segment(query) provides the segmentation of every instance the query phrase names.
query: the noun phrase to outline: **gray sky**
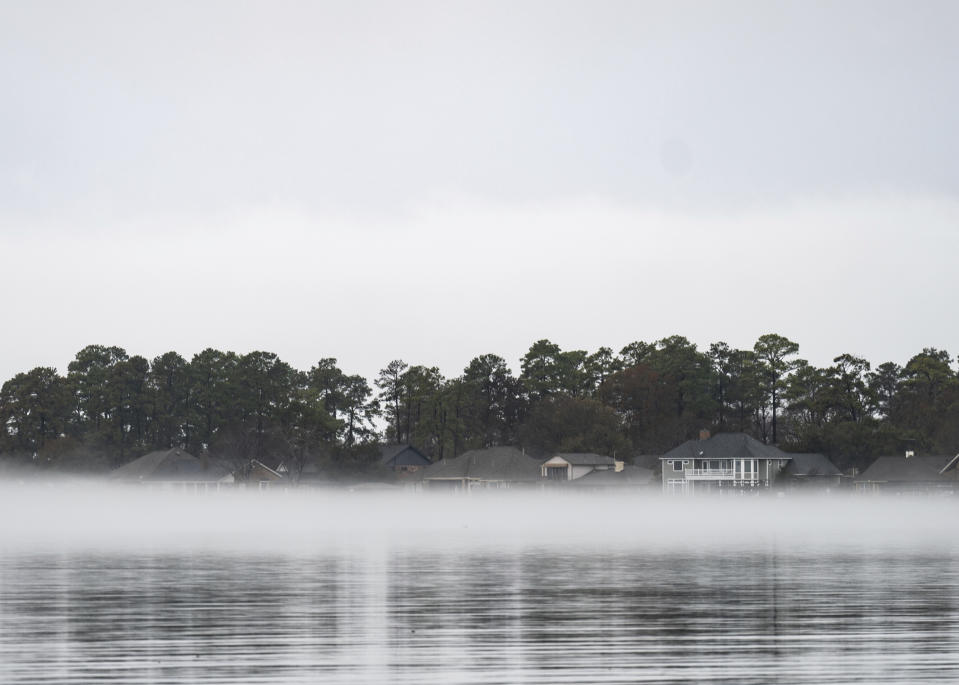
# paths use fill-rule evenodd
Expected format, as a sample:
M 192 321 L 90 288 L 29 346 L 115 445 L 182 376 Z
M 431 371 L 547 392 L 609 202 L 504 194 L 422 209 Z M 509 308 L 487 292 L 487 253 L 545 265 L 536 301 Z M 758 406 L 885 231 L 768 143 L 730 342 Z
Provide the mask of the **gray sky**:
M 844 351 L 901 363 L 927 345 L 959 352 L 959 319 L 955 315 L 959 246 L 959 4 L 951 2 L 315 3 L 245 2 L 0 2 L 0 275 L 5 331 L 0 338 L 0 381 L 40 364 L 64 370 L 76 351 L 90 343 L 115 344 L 148 357 L 173 349 L 188 357 L 204 348 L 273 351 L 300 369 L 333 355 L 346 371 L 372 376 L 392 358 L 432 365 L 453 376 L 476 354 L 498 352 L 514 365 L 533 341 L 546 336 L 569 350 L 684 334 L 702 347 L 718 340 L 749 348 L 761 333 L 780 332 L 801 344 L 801 355 L 820 365 Z

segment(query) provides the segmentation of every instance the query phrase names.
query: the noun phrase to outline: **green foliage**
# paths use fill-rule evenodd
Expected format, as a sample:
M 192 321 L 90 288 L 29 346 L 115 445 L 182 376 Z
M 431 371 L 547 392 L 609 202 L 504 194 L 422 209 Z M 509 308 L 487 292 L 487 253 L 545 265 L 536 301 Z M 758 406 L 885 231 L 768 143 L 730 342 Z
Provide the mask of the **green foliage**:
M 44 366 L 17 375 L 0 385 L 0 453 L 34 467 L 77 471 L 109 469 L 154 449 L 182 446 L 242 466 L 255 458 L 273 467 L 283 462 L 293 475 L 308 467 L 346 476 L 351 473 L 375 477 L 379 441 L 411 443 L 433 459 L 453 457 L 473 448 L 520 444 L 533 454 L 554 451 L 592 451 L 621 457 L 666 451 L 704 429 L 747 432 L 764 441 L 778 441 L 791 450 L 824 452 L 843 468 L 862 468 L 876 455 L 911 450 L 951 454 L 959 452 L 959 380 L 948 352 L 927 347 L 901 367 L 891 361 L 873 368 L 867 360 L 849 353 L 836 356 L 829 367 L 818 368 L 797 357 L 799 346 L 781 335 L 767 334 L 743 351 L 717 341 L 704 352 L 682 335 L 628 344 L 616 355 L 606 346 L 594 351 L 566 350 L 546 339 L 535 342 L 521 360 L 521 376 L 515 377 L 504 359 L 491 353 L 473 358 L 458 377 L 445 379 L 437 368 L 391 361 L 371 384 L 362 376 L 345 374 L 333 358 L 322 358 L 307 371 L 298 371 L 272 353 L 257 351 L 242 355 L 207 348 L 188 361 L 173 351 L 148 360 L 117 347 L 91 345 L 79 351 L 63 376 Z
M 535 406 L 521 429 L 521 444 L 532 453 L 567 452 L 592 452 L 605 455 L 622 456 L 629 443 L 623 434 L 618 415 L 609 407 L 595 399 L 560 395 L 546 399 Z
M 534 403 L 542 399 L 562 394 L 570 396 L 580 396 L 586 394 L 590 387 L 589 375 L 586 368 L 587 352 L 579 350 L 563 352 L 559 346 L 544 338 L 534 343 L 522 359 L 520 380 L 526 392 L 530 402 Z
M 604 387 L 600 397 L 604 404 L 616 412 L 628 440 L 638 453 L 662 452 L 674 446 L 683 439 L 683 431 L 672 407 L 672 394 L 668 382 L 661 374 L 645 364 L 636 364 L 613 375 Z
M 458 417 L 462 419 L 464 441 L 478 447 L 486 447 L 511 444 L 522 411 L 519 399 L 520 390 L 519 381 L 511 373 L 504 359 L 496 355 L 487 354 L 473 359 L 464 370 L 460 380 L 461 387 L 458 396 Z
M 387 420 L 393 435 L 387 434 L 387 440 L 401 441 L 403 434 L 403 419 L 400 405 L 404 392 L 402 381 L 403 374 L 409 366 L 401 360 L 393 360 L 385 368 L 380 371 L 375 383 L 380 392 L 380 400 L 384 416 Z
M 26 373 L 21 373 L 4 383 L 0 391 L 0 415 L 6 428 L 6 440 L 3 446 L 6 450 L 32 454 L 42 450 L 49 440 L 55 440 L 65 432 L 70 419 L 71 403 L 70 393 L 65 379 L 57 375 L 56 370 L 48 367 L 38 367 Z
M 798 362 L 786 359 L 798 353 L 799 345 L 784 337 L 776 334 L 767 334 L 760 337 L 754 346 L 756 378 L 761 382 L 769 401 L 768 406 L 771 412 L 771 440 L 774 445 L 778 442 L 777 421 L 782 394 L 788 384 L 788 374 L 794 370 Z

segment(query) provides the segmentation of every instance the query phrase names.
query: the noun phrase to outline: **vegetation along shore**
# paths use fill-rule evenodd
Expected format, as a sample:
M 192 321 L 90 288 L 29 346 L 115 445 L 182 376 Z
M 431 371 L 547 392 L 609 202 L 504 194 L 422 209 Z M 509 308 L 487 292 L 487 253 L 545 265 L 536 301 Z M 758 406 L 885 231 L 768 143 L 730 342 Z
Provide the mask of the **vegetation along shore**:
M 117 347 L 92 345 L 80 350 L 63 375 L 53 368 L 38 367 L 7 380 L 0 390 L 0 460 L 9 468 L 29 464 L 38 469 L 67 472 L 106 472 L 154 450 L 177 447 L 228 462 L 309 465 L 335 476 L 361 475 L 376 468 L 382 443 L 411 444 L 433 461 L 456 457 L 471 449 L 513 445 L 532 455 L 566 452 L 598 453 L 630 463 L 642 455 L 661 454 L 706 428 L 715 432 L 741 432 L 790 452 L 822 452 L 844 471 L 864 468 L 877 454 L 954 453 L 959 445 L 959 376 L 947 351 L 926 347 L 903 366 L 889 361 L 878 365 L 851 354 L 839 354 L 830 366 L 818 368 L 799 357 L 799 344 L 777 334 L 761 335 L 751 349 L 735 349 L 720 341 L 702 350 L 682 336 L 629 344 L 618 352 L 604 346 L 596 351 L 566 350 L 544 338 L 531 345 L 516 376 L 502 357 L 490 353 L 475 357 L 458 377 L 445 378 L 437 368 L 390 360 L 373 380 L 342 371 L 334 358 L 321 358 L 309 370 L 297 370 L 270 352 L 256 351 L 244 355 L 208 348 L 188 360 L 172 350 L 151 360 Z

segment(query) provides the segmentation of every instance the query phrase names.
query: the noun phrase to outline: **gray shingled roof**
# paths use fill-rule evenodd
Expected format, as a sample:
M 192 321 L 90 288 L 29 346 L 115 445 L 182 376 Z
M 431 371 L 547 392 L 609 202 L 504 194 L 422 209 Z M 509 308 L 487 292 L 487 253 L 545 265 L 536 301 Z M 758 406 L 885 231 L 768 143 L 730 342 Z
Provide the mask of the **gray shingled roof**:
M 908 458 L 901 456 L 883 456 L 878 458 L 857 478 L 855 482 L 934 482 L 942 480 L 944 476 L 939 473 L 955 458 L 951 456 L 916 456 Z
M 660 468 L 660 460 L 663 455 L 661 454 L 635 454 L 633 457 L 633 464 L 639 466 L 655 469 Z
M 562 458 L 570 464 L 576 466 L 590 466 L 605 465 L 612 466 L 616 463 L 612 457 L 591 453 L 557 453 L 550 458 L 557 457 Z
M 719 433 L 705 440 L 689 440 L 667 452 L 661 459 L 666 460 L 675 459 L 790 459 L 791 455 L 772 445 L 765 444 L 743 433 Z
M 832 477 L 841 475 L 841 471 L 824 455 L 817 453 L 789 453 L 791 460 L 782 472 L 786 475 L 801 477 L 826 476 Z
M 380 463 L 389 467 L 404 466 L 424 466 L 433 463 L 416 448 L 410 445 L 402 444 L 393 444 L 380 446 L 381 454 L 381 458 Z
M 495 447 L 469 451 L 453 459 L 439 461 L 421 471 L 423 480 L 465 480 L 526 482 L 541 480 L 540 462 L 524 455 L 520 450 L 512 447 Z
M 114 470 L 110 475 L 112 479 L 126 481 L 178 482 L 217 481 L 229 475 L 229 470 L 220 465 L 208 460 L 202 460 L 179 448 L 175 448 L 167 450 L 154 451 Z

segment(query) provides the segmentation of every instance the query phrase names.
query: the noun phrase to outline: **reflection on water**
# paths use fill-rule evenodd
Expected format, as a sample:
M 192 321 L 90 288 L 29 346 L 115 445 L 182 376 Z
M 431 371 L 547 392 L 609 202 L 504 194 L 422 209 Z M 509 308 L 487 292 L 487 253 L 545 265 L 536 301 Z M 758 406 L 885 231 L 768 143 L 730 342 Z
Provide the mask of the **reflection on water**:
M 953 552 L 817 552 L 813 556 L 782 548 L 701 553 L 684 552 L 517 546 L 498 551 L 458 548 L 447 551 L 381 545 L 286 555 L 271 553 L 108 552 L 59 554 L 22 551 L 0 555 L 0 683 L 148 683 L 687 683 L 959 682 L 959 566 Z

